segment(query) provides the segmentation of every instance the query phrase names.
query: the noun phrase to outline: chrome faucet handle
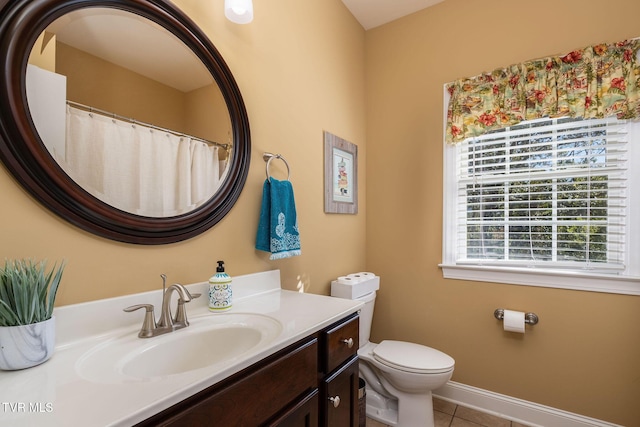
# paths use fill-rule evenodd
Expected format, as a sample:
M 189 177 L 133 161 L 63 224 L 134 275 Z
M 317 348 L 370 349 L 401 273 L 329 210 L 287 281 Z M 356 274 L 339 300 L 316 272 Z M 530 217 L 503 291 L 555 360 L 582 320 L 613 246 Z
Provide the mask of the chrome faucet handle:
M 200 297 L 201 295 L 201 293 L 191 293 L 185 288 L 184 287 L 185 297 L 187 297 L 183 299 L 181 295 L 179 298 L 179 301 L 187 302 L 191 302 L 192 300 Z
M 154 306 L 150 304 L 138 304 L 123 309 L 123 311 L 128 312 L 132 312 L 142 308 L 146 309 L 142 327 L 138 335 L 141 338 L 148 338 L 154 336 L 154 332 L 157 326 L 155 321 L 154 310 Z
M 179 294 L 179 299 L 184 301 L 185 302 L 189 302 L 193 299 L 200 297 L 202 295 L 199 293 L 190 293 L 186 287 L 185 286 L 178 283 L 175 283 L 175 284 L 171 286 L 177 290 Z
M 178 303 L 175 316 L 173 320 L 174 324 L 177 324 L 187 326 L 189 325 L 189 322 L 188 322 L 186 310 L 184 306 L 185 302 L 181 297 L 178 301 Z
M 198 298 L 202 295 L 199 293 L 191 293 L 185 288 L 183 287 L 181 288 L 184 293 L 184 299 L 181 293 L 180 297 L 179 297 L 175 315 L 173 319 L 174 324 L 180 325 L 189 326 L 186 311 L 184 304 L 189 302 L 194 299 Z

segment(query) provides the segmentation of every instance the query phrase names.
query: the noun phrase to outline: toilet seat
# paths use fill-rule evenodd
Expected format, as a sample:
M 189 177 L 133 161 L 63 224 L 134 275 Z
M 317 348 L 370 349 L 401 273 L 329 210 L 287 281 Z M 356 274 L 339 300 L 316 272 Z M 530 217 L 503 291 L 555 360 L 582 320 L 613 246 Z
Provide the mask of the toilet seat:
M 455 362 L 453 358 L 446 354 L 438 350 L 418 344 L 407 342 L 388 340 L 384 340 L 373 349 L 373 356 L 375 360 L 387 366 L 406 372 L 422 374 L 436 374 L 448 372 L 453 370 Z

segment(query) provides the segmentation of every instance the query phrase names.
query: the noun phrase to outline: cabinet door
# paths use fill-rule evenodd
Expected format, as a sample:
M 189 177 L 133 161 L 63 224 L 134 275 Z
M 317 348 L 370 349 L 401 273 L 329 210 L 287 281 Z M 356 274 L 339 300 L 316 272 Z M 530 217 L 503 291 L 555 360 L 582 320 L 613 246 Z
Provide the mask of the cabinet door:
M 179 403 L 157 415 L 146 420 L 137 426 L 173 426 L 177 427 L 192 426 L 243 426 L 251 427 L 264 425 L 271 419 L 294 402 L 299 402 L 300 396 L 307 396 L 317 388 L 317 356 L 318 350 L 317 339 L 314 338 L 279 353 L 246 375 L 242 375 L 220 390 L 215 388 L 211 391 L 206 390 Z
M 325 427 L 357 427 L 359 424 L 358 389 L 358 379 L 359 369 L 357 356 L 355 356 L 337 370 L 324 379 L 322 390 L 321 405 L 322 425 Z
M 267 424 L 268 427 L 318 427 L 318 390 L 316 389 L 308 396 L 293 407 L 289 409 L 282 415 Z

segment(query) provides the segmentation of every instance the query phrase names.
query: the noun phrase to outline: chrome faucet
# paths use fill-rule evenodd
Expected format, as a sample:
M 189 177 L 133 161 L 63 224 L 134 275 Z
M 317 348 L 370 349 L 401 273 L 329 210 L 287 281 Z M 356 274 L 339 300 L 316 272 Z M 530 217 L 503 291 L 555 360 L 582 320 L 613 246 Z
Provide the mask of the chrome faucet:
M 184 286 L 180 284 L 173 284 L 163 292 L 163 296 L 162 309 L 160 318 L 157 324 L 157 327 L 172 327 L 177 330 L 180 327 L 185 327 L 189 325 L 186 315 L 186 311 L 184 308 L 184 303 L 190 302 L 194 298 Z M 175 317 L 172 319 L 171 312 L 171 295 L 175 290 L 179 295 L 178 304 Z
M 138 335 L 141 338 L 148 338 L 160 335 L 180 329 L 189 326 L 186 311 L 184 304 L 189 302 L 202 295 L 198 293 L 191 294 L 182 284 L 174 284 L 166 289 L 166 275 L 160 274 L 163 281 L 163 298 L 160 319 L 156 323 L 154 312 L 154 306 L 151 304 L 138 304 L 122 309 L 126 312 L 131 312 L 142 308 L 146 309 L 143 325 Z M 179 297 L 175 316 L 172 317 L 171 310 L 171 296 L 174 291 L 178 292 Z

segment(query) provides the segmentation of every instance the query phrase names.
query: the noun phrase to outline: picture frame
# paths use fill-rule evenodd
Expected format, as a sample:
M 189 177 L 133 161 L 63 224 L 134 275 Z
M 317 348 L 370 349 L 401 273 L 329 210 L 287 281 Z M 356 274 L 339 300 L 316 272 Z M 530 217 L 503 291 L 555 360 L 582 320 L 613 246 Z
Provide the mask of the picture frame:
M 358 214 L 357 156 L 357 145 L 351 143 L 324 130 L 324 209 L 325 213 L 350 214 Z

